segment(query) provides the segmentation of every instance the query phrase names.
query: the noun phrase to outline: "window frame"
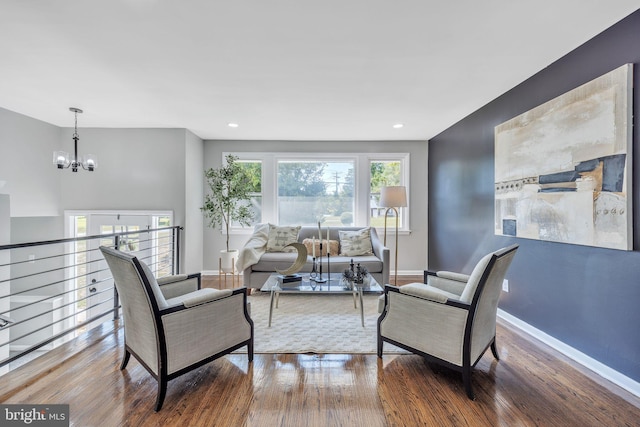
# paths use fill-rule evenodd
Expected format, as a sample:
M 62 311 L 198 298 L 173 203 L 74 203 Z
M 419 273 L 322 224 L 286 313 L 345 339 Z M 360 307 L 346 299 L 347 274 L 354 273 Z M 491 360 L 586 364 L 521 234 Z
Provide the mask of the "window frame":
M 242 161 L 253 161 L 261 163 L 262 195 L 262 219 L 258 222 L 277 224 L 278 214 L 277 161 L 311 161 L 344 162 L 353 161 L 354 167 L 354 226 L 365 227 L 369 226 L 370 214 L 370 164 L 374 161 L 398 161 L 401 165 L 401 185 L 406 187 L 408 200 L 410 193 L 410 153 L 405 152 L 389 153 L 332 153 L 310 152 L 222 152 L 223 159 L 230 154 L 235 156 Z M 402 226 L 398 232 L 410 232 L 410 217 L 408 208 L 401 208 L 400 212 Z M 235 226 L 231 228 L 231 234 L 245 234 L 251 231 L 254 227 Z

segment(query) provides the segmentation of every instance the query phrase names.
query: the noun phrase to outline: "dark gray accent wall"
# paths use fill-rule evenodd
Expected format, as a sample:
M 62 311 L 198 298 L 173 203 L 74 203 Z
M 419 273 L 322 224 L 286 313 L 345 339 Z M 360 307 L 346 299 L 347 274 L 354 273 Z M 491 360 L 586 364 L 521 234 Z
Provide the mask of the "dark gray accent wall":
M 499 307 L 507 312 L 636 381 L 640 381 L 640 223 L 640 160 L 638 108 L 640 104 L 640 15 L 640 9 L 626 18 L 429 141 L 429 268 L 469 271 L 482 254 L 512 243 L 521 244 L 508 275 L 511 292 L 502 294 Z M 634 251 L 622 251 L 498 236 L 494 236 L 494 130 L 495 126 L 620 66 L 626 63 L 634 63 L 634 146 L 633 159 Z

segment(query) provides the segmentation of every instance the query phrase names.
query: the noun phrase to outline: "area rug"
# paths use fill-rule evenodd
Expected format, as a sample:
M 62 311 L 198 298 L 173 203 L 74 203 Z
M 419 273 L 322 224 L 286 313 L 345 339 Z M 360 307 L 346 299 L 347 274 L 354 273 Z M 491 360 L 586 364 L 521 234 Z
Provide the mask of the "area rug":
M 270 294 L 255 291 L 247 298 L 251 304 L 251 316 L 254 322 L 254 353 L 306 353 L 329 354 L 377 354 L 377 320 L 379 316 L 377 309 L 379 295 L 363 295 L 365 327 L 362 327 L 359 308 L 354 308 L 353 297 L 347 294 L 317 295 L 281 294 L 278 307 L 273 309 L 272 325 L 268 328 Z M 398 353 L 406 353 L 406 351 L 385 342 L 383 349 L 385 354 Z M 246 346 L 236 352 L 246 352 Z

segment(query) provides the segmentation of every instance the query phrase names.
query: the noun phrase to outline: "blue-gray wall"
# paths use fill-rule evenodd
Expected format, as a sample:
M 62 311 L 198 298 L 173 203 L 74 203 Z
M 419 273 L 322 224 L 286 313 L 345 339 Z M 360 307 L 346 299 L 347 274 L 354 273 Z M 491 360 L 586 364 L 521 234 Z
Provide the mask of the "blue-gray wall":
M 640 230 L 640 169 L 640 151 L 638 147 L 639 123 L 637 110 L 640 106 L 640 9 L 631 15 L 429 141 L 429 267 L 433 269 L 470 270 L 481 254 L 511 243 L 520 243 L 520 249 L 508 274 L 510 292 L 501 294 L 500 308 L 507 312 L 636 381 L 640 381 Z M 503 122 L 620 66 L 626 63 L 634 63 L 634 150 L 633 157 L 634 251 L 630 252 L 494 236 L 494 127 Z

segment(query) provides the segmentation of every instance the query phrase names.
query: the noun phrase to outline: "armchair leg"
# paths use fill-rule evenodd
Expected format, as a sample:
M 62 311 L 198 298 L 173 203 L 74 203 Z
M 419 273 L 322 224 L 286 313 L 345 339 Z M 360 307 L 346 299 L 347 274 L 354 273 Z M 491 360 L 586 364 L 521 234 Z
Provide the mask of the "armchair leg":
M 469 366 L 464 366 L 462 372 L 463 381 L 465 389 L 467 395 L 470 400 L 475 400 L 474 394 L 472 390 L 471 379 L 471 367 Z
M 250 364 L 253 360 L 254 356 L 254 343 L 252 338 L 248 345 L 247 344 L 248 361 Z
M 154 410 L 156 412 L 158 412 L 162 407 L 164 399 L 166 394 L 167 386 L 167 380 L 161 377 L 158 381 L 158 391 L 156 403 Z
M 129 361 L 131 355 L 129 351 L 125 348 L 122 360 L 120 367 L 120 370 L 124 370 L 126 367 Z
M 383 342 L 382 338 L 379 333 L 377 339 L 377 355 L 380 359 L 382 357 L 383 351 Z
M 494 356 L 496 360 L 500 360 L 500 358 L 497 350 L 495 338 L 491 345 L 491 349 Z

